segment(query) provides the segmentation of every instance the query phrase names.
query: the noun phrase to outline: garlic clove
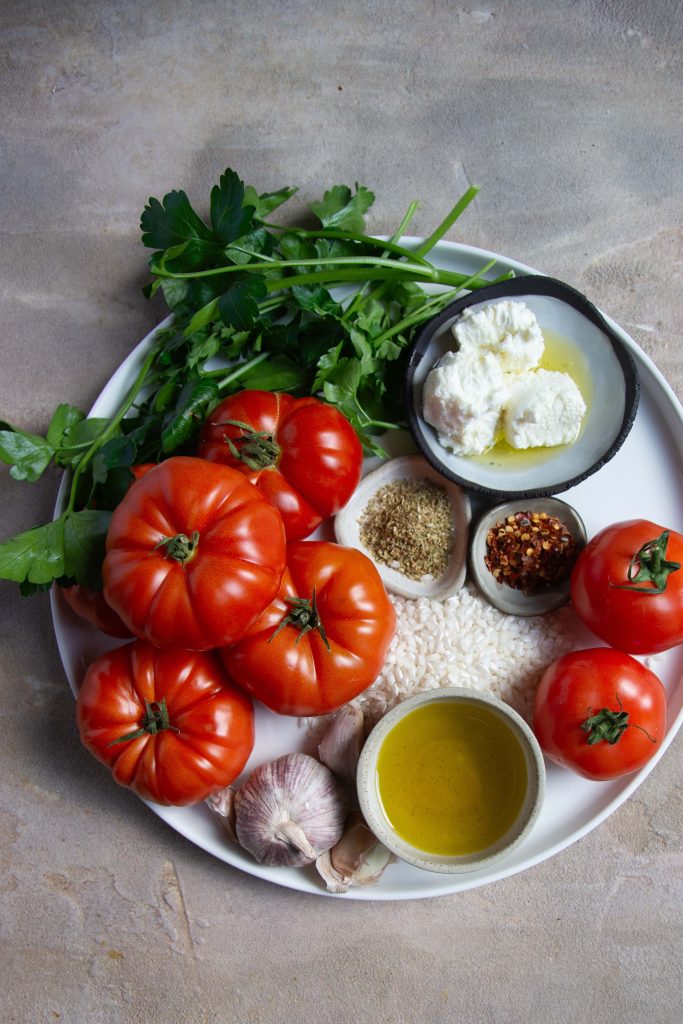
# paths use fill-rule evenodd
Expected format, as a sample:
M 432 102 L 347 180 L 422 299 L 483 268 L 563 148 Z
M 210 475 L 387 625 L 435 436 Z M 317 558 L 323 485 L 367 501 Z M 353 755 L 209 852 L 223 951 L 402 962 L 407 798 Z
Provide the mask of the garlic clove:
M 380 877 L 387 866 L 396 860 L 395 856 L 376 838 L 365 822 L 360 812 L 355 811 L 349 818 L 346 828 L 342 837 L 334 847 L 320 855 L 316 860 L 316 868 L 325 882 L 328 891 L 336 893 L 345 893 L 352 886 L 364 886 L 374 884 Z
M 335 714 L 318 747 L 319 758 L 326 765 L 341 779 L 350 784 L 355 784 L 357 766 L 365 735 L 365 725 L 363 712 L 357 707 L 347 705 Z
M 227 835 L 233 842 L 237 842 L 237 837 L 235 827 L 236 822 L 235 809 L 235 797 L 236 791 L 233 786 L 228 786 L 207 797 L 205 801 L 209 808 L 218 819 Z
M 329 769 L 308 754 L 292 753 L 256 768 L 235 795 L 236 831 L 238 842 L 261 864 L 274 865 L 302 866 L 313 862 L 321 853 L 335 845 L 342 835 L 347 808 L 343 788 Z

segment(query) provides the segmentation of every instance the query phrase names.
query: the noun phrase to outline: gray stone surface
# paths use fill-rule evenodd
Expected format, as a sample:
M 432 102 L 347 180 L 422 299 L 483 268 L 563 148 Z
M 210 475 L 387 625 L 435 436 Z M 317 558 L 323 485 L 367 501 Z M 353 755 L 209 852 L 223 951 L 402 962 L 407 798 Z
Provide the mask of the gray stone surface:
M 469 181 L 483 186 L 477 202 L 450 237 L 509 254 L 576 285 L 626 327 L 683 397 L 683 305 L 681 7 L 679 2 L 356 2 L 74 2 L 0 2 L 0 268 L 3 368 L 0 378 L 0 416 L 27 430 L 41 431 L 59 400 L 88 407 L 132 345 L 161 317 L 161 306 L 140 296 L 146 270 L 136 224 L 146 198 L 183 185 L 198 200 L 228 164 L 261 189 L 299 183 L 301 204 L 332 183 L 360 181 L 378 192 L 370 226 L 375 232 L 391 231 L 412 198 L 424 199 L 413 230 L 427 233 Z M 0 787 L 0 1020 L 7 1024 L 94 1024 L 255 1022 L 482 1022 L 669 1024 L 680 1019 L 682 929 L 681 737 L 627 804 L 583 840 L 527 873 L 463 894 L 423 901 L 362 904 L 300 895 L 239 873 L 192 846 L 111 781 L 78 743 L 71 699 L 54 641 L 46 597 L 22 602 L 13 587 L 0 583 L 0 680 L 3 714 Z M 58 481 L 54 475 L 29 488 L 2 472 L 1 537 L 49 517 Z

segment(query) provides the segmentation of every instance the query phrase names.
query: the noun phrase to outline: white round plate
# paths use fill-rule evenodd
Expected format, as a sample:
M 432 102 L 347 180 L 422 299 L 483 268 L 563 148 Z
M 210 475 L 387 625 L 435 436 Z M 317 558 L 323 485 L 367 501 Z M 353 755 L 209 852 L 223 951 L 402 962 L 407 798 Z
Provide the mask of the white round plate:
M 636 790 L 664 753 L 683 721 L 683 646 L 647 660 L 668 690 L 668 723 L 666 736 L 654 758 L 637 773 L 605 783 L 591 782 L 548 763 L 546 800 L 533 832 L 510 855 L 491 867 L 456 876 L 443 876 L 399 862 L 389 866 L 375 886 L 355 889 L 332 898 L 377 901 L 433 897 L 474 888 L 529 868 L 559 852 L 597 826 Z M 652 362 L 617 324 L 609 321 L 634 355 L 641 382 L 641 400 L 634 426 L 619 453 L 599 472 L 562 495 L 583 517 L 589 538 L 608 523 L 638 516 L 683 533 L 683 407 Z M 257 865 L 248 854 L 230 843 L 204 803 L 187 808 L 169 808 L 149 803 L 149 807 L 176 831 L 212 855 L 249 874 L 295 890 L 329 896 L 315 869 L 279 868 Z M 97 654 L 117 643 L 76 618 L 53 587 L 52 610 L 58 648 L 72 691 L 76 693 L 86 667 Z M 285 719 L 258 706 L 256 720 L 256 744 L 244 775 L 263 762 L 296 749 L 310 749 L 310 740 L 296 719 Z M 511 269 L 519 274 L 540 273 L 530 267 L 482 249 L 442 241 L 431 255 L 435 265 L 471 276 L 492 258 L 497 258 L 496 275 Z M 112 415 L 134 378 L 151 343 L 152 333 L 139 344 L 109 381 L 90 412 L 94 416 Z M 65 491 L 63 483 L 56 506 L 59 511 Z M 402 244 L 420 244 L 418 239 L 406 238 Z

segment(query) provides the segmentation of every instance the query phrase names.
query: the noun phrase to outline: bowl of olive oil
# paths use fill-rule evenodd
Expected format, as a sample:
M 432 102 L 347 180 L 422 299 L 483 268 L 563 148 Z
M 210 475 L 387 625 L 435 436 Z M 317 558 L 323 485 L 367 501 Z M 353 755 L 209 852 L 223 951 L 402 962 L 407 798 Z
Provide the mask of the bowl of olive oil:
M 378 722 L 366 741 L 358 764 L 357 785 L 360 807 L 368 825 L 381 842 L 399 858 L 422 869 L 445 873 L 475 871 L 506 856 L 525 839 L 539 816 L 545 793 L 545 768 L 542 752 L 529 726 L 512 708 L 495 698 L 464 688 L 448 688 L 420 693 L 399 704 Z

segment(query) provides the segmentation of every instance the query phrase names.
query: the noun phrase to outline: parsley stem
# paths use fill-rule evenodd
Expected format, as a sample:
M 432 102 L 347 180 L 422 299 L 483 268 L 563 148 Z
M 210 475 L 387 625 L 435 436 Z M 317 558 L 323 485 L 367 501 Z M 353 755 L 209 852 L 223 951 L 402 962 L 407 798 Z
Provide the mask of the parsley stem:
M 397 239 L 401 237 L 405 228 L 417 209 L 419 204 L 416 202 L 411 203 L 399 229 L 387 240 L 379 239 L 372 236 L 352 234 L 344 231 L 329 229 L 315 230 L 295 229 L 269 224 L 264 224 L 265 227 L 288 233 L 295 233 L 297 237 L 306 238 L 326 238 L 359 243 L 372 247 L 390 251 L 412 262 L 428 266 L 428 261 L 420 254 L 415 251 L 398 244 Z
M 219 390 L 221 391 L 230 384 L 237 380 L 249 371 L 270 357 L 270 352 L 263 352 L 242 364 L 221 380 L 217 384 Z
M 493 259 L 486 264 L 474 275 L 469 280 L 465 280 L 460 286 L 450 292 L 434 296 L 411 314 L 395 324 L 374 339 L 374 344 L 377 348 L 385 341 L 406 329 L 419 323 L 438 308 L 455 298 L 460 292 L 468 289 L 472 286 L 472 282 L 479 279 L 483 275 L 495 264 L 497 260 Z
M 419 255 L 424 256 L 432 249 L 464 211 L 477 195 L 480 190 L 480 186 L 471 186 L 461 197 L 451 210 L 432 233 L 420 246 L 417 251 Z
M 66 513 L 72 512 L 75 506 L 78 482 L 84 470 L 91 461 L 97 452 L 116 432 L 122 419 L 134 403 L 156 358 L 163 347 L 161 343 L 157 342 L 147 355 L 137 375 L 122 404 L 114 416 L 102 431 L 94 440 L 89 448 L 75 466 L 73 474 Z
M 371 301 L 380 297 L 385 290 L 387 284 L 384 281 L 367 296 L 368 288 L 367 282 L 358 290 L 342 316 L 342 321 L 348 321 L 359 309 L 366 301 Z M 398 227 L 389 240 L 386 246 L 396 243 L 403 235 L 419 206 L 418 201 L 413 201 L 409 206 Z
M 434 268 L 428 263 L 424 261 L 418 264 L 408 265 L 399 260 L 369 255 L 324 258 L 320 257 L 310 259 L 282 260 L 261 255 L 259 262 L 230 265 L 198 271 L 175 273 L 159 266 L 152 267 L 152 273 L 160 277 L 185 280 L 221 275 L 229 273 L 261 272 L 265 269 L 281 268 L 290 269 L 302 267 L 330 267 L 326 272 L 329 280 L 334 280 L 336 267 L 361 267 L 365 266 L 396 269 L 428 279 L 434 273 Z
M 473 290 L 487 286 L 491 282 L 481 278 L 435 268 L 430 273 L 422 273 L 422 268 L 411 267 L 395 262 L 391 271 L 381 267 L 364 271 L 355 268 L 341 269 L 334 273 L 327 271 L 316 271 L 305 274 L 266 280 L 267 291 L 272 292 L 300 285 L 316 283 L 326 283 L 330 285 L 371 280 L 384 281 L 411 281 L 418 277 L 421 283 L 461 288 L 466 287 Z

